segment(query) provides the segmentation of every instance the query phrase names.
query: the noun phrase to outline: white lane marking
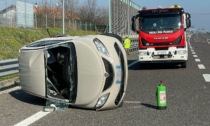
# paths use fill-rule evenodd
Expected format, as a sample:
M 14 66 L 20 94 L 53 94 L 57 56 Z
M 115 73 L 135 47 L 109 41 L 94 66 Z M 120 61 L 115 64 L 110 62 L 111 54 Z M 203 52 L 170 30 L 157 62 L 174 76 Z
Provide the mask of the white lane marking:
M 191 53 L 194 55 L 197 53 L 193 52 Z
M 20 90 L 22 88 L 19 86 L 17 86 L 3 91 L 0 91 L 0 94 L 9 93 L 16 90 Z
M 138 101 L 122 101 L 125 103 L 136 104 L 140 104 L 142 102 Z
M 128 68 L 139 62 L 138 60 L 137 60 L 133 62 L 128 65 Z
M 198 64 L 198 68 L 201 69 L 205 69 L 205 66 L 202 64 Z
M 206 82 L 210 82 L 210 74 L 203 74 L 203 76 Z
M 193 57 L 199 57 L 197 55 L 193 55 Z
M 200 59 L 195 59 L 196 62 L 200 62 Z
M 41 111 L 39 112 L 38 112 L 35 114 L 20 122 L 14 125 L 15 126 L 27 126 L 31 124 L 45 116 L 50 113 L 52 112 L 47 112 Z
M 194 52 L 194 50 L 191 50 L 191 52 Z

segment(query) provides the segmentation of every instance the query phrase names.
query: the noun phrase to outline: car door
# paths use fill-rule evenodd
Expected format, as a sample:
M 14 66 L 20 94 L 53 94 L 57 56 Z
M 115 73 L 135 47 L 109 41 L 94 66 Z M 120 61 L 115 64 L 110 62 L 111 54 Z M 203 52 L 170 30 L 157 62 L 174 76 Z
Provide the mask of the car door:
M 46 96 L 45 90 L 46 92 L 45 85 L 45 64 L 44 51 L 41 49 L 37 50 L 33 50 L 29 49 L 31 50 L 22 50 L 20 51 L 19 62 L 19 69 L 20 83 L 22 90 L 24 90 L 30 93 L 44 97 Z

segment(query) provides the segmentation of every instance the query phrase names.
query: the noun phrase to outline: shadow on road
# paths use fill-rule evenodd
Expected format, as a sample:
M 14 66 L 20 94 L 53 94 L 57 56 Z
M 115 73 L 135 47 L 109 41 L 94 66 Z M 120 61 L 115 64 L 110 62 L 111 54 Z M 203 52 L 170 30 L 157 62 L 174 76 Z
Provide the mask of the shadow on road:
M 44 106 L 45 106 L 46 100 L 35 96 L 29 94 L 24 92 L 21 90 L 15 90 L 17 91 L 13 91 L 9 93 L 10 95 L 16 99 L 21 101 L 24 102 L 35 105 Z
M 141 63 L 141 64 L 138 62 L 137 62 L 134 64 L 131 63 L 133 63 L 137 60 L 128 60 L 128 65 L 129 65 L 132 64 L 131 66 L 130 65 L 128 69 L 131 70 L 151 70 L 166 69 L 178 69 L 180 68 L 179 64 L 173 63 Z
M 156 109 L 157 109 L 157 106 L 156 106 L 149 104 L 145 103 L 141 103 L 141 105 L 142 105 L 149 108 Z

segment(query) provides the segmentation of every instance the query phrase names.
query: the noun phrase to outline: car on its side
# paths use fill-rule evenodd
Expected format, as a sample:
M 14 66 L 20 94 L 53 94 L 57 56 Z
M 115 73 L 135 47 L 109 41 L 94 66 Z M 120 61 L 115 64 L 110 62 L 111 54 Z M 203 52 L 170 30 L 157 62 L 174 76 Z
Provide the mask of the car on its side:
M 73 107 L 92 109 L 97 110 L 103 110 L 116 108 L 122 105 L 126 90 L 127 84 L 128 72 L 127 59 L 125 51 L 120 41 L 119 36 L 115 35 L 105 34 L 103 35 L 73 36 L 55 37 L 42 39 L 31 43 L 23 47 L 19 51 L 19 72 L 21 89 L 31 94 L 47 99 L 59 100 L 68 104 Z

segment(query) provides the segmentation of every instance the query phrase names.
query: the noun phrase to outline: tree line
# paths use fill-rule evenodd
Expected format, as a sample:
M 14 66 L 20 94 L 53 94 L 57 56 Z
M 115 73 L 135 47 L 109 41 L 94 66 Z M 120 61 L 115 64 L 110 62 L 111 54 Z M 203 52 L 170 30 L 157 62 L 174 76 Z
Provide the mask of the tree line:
M 64 0 L 65 10 L 65 18 L 68 19 L 75 20 L 79 20 L 83 22 L 89 22 L 103 25 L 107 25 L 108 23 L 108 7 L 102 6 L 101 6 L 97 3 L 100 1 L 96 0 Z M 35 3 L 37 11 L 37 15 L 44 14 L 42 13 L 49 15 L 48 18 L 51 14 L 51 18 L 53 16 L 56 16 L 56 18 L 61 17 L 62 3 L 63 0 L 40 0 L 36 3 Z M 38 0 L 34 1 L 36 2 Z M 42 11 L 44 12 L 40 12 L 40 11 Z M 39 7 L 39 10 L 38 9 Z M 40 9 L 41 8 L 43 9 Z M 50 8 L 52 9 L 49 9 Z

